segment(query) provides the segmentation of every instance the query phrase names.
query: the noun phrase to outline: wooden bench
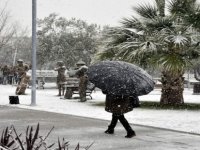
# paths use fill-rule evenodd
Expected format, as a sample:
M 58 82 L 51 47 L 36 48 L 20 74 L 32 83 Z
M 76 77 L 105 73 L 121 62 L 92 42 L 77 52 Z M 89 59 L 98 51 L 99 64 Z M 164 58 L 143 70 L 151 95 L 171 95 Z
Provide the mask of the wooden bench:
M 92 91 L 88 90 L 86 90 L 86 96 L 89 96 L 92 100 L 92 95 L 91 97 Z M 79 91 L 73 91 L 73 94 L 79 94 Z
M 57 71 L 51 70 L 36 70 L 36 79 L 37 77 L 36 81 L 36 85 L 37 89 L 44 89 L 45 81 L 46 78 L 54 78 L 56 79 L 58 74 Z M 27 72 L 31 75 L 32 74 L 32 70 L 30 70 Z M 31 81 L 29 85 L 30 87 L 31 85 Z
M 74 93 L 75 94 L 79 94 L 79 79 L 77 78 L 72 78 L 68 77 L 67 79 L 66 77 L 66 82 L 63 83 L 65 88 L 66 88 L 65 94 L 64 97 L 66 99 L 71 99 Z M 89 88 L 89 85 L 86 91 L 86 96 L 89 96 L 92 100 L 92 95 L 91 97 L 92 91 L 95 89 L 93 88 Z

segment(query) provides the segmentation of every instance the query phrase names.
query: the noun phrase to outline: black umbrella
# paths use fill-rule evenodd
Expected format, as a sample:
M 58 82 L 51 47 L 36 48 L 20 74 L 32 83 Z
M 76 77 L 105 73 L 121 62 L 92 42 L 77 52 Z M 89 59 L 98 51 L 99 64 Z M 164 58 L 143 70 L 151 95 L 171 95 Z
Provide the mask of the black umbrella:
M 89 79 L 96 87 L 100 88 L 103 92 L 112 94 L 121 95 L 136 95 L 138 96 L 147 94 L 153 90 L 155 84 L 151 76 L 145 71 L 139 67 L 135 65 L 126 62 L 120 61 L 103 61 L 90 66 L 89 66 L 87 74 L 88 74 Z

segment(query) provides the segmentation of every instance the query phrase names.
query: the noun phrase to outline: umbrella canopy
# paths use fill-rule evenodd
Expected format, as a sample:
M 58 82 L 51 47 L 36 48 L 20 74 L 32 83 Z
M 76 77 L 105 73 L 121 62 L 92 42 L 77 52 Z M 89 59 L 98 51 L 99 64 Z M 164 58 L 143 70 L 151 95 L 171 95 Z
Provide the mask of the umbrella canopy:
M 145 71 L 141 68 L 135 65 L 126 62 L 120 61 L 102 61 L 90 66 L 89 66 L 87 74 L 88 74 L 89 79 L 96 87 L 100 88 L 103 92 L 112 94 L 121 95 L 136 95 L 138 96 L 147 94 L 153 90 L 155 84 L 151 76 Z

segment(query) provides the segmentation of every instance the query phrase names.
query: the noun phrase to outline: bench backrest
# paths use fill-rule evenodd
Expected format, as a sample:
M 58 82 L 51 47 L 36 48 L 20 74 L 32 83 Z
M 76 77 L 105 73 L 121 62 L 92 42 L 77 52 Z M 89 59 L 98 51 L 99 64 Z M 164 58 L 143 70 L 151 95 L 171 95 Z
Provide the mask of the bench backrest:
M 57 77 L 58 73 L 57 71 L 51 70 L 36 70 L 36 77 Z M 27 72 L 31 74 L 32 71 L 30 70 Z

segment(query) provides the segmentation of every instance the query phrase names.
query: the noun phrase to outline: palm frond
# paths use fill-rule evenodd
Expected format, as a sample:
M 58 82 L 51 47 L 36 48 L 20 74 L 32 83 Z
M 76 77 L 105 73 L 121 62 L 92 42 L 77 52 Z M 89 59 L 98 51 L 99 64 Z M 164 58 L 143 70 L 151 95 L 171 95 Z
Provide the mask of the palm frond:
M 169 9 L 172 14 L 166 16 L 157 14 L 159 13 L 157 9 L 159 7 L 164 7 L 164 2 L 161 6 L 143 5 L 139 5 L 138 7 L 132 8 L 140 15 L 137 17 L 133 16 L 129 18 L 124 18 L 121 22 L 122 26 L 117 28 L 113 28 L 108 34 L 108 40 L 105 47 L 106 50 L 101 53 L 101 56 L 103 59 L 122 60 L 139 64 L 141 66 L 150 66 L 148 65 L 156 66 L 165 70 L 169 70 L 169 72 L 173 72 L 184 71 L 184 69 L 191 65 L 192 59 L 196 59 L 200 57 L 199 48 L 200 38 L 192 37 L 190 36 L 195 34 L 191 32 L 191 28 L 195 26 L 200 29 L 199 20 L 200 22 L 200 8 L 199 6 L 192 9 L 195 0 L 171 0 L 169 3 Z M 194 10 L 198 10 L 193 19 L 189 12 L 195 13 Z M 177 18 L 183 19 L 183 22 L 177 23 Z M 186 20 L 189 24 L 184 24 Z M 157 0 L 157 5 L 158 5 L 159 0 Z M 192 23 L 192 18 L 193 20 L 194 23 Z
M 189 42 L 190 42 L 188 38 L 182 35 L 170 35 L 166 37 L 165 40 L 166 41 L 170 43 L 173 43 L 174 47 L 181 48 L 179 47 L 187 46 Z
M 139 45 L 130 43 L 127 45 L 123 43 L 124 44 L 119 45 L 118 50 L 116 54 L 116 55 L 119 59 L 120 56 L 120 58 L 126 60 L 130 60 L 128 59 L 131 54 L 132 53 L 136 52 L 137 48 L 138 50 Z
M 156 17 L 152 19 L 147 21 L 146 24 L 147 28 L 151 31 L 157 30 L 159 31 L 163 29 L 167 28 L 171 29 L 169 28 L 174 28 L 173 25 L 174 18 L 172 17 Z
M 151 19 L 157 17 L 158 16 L 157 11 L 157 7 L 155 6 L 153 6 L 149 4 L 142 4 L 136 7 L 133 7 L 133 9 L 138 15 L 142 17 Z
M 107 39 L 105 40 L 104 40 L 107 44 L 108 42 L 107 46 L 112 45 L 118 45 L 120 43 L 126 42 L 128 38 L 129 39 L 134 37 L 137 38 L 138 38 L 138 35 L 126 29 L 122 28 L 113 28 L 113 29 L 108 31 L 105 37 Z M 109 39 L 109 43 L 108 41 Z
M 133 16 L 129 18 L 122 18 L 121 22 L 120 22 L 124 28 L 132 28 L 137 30 L 138 31 L 144 30 L 145 28 L 144 23 L 143 25 L 143 21 L 142 23 L 141 20 Z
M 171 14 L 182 15 L 189 13 L 191 13 L 193 11 L 194 5 L 196 1 L 197 0 L 171 0 L 170 2 L 169 0 L 168 10 Z
M 113 60 L 115 56 L 116 53 L 115 53 L 114 49 L 110 48 L 109 50 L 107 47 L 107 49 L 97 53 L 95 56 L 97 60 Z
M 184 19 L 187 24 L 191 25 L 191 26 L 199 31 L 200 31 L 200 5 L 197 6 L 197 7 L 193 12 L 187 13 L 187 16 L 186 14 Z
M 192 41 L 191 34 L 193 33 L 188 32 L 188 28 L 190 27 L 186 26 L 175 26 L 175 28 L 171 30 L 167 30 L 162 32 L 161 37 L 162 35 L 164 37 L 164 41 L 169 44 L 171 45 L 172 44 L 174 48 L 183 49 L 185 48 L 183 47 L 189 47 L 190 44 L 191 46 Z
M 185 71 L 187 67 L 188 68 L 191 64 L 190 60 L 187 58 L 180 56 L 182 55 L 172 54 L 166 54 L 162 56 L 163 57 L 158 58 L 158 62 L 163 69 L 167 71 L 175 73 L 175 74 L 180 72 L 184 72 L 184 69 Z

